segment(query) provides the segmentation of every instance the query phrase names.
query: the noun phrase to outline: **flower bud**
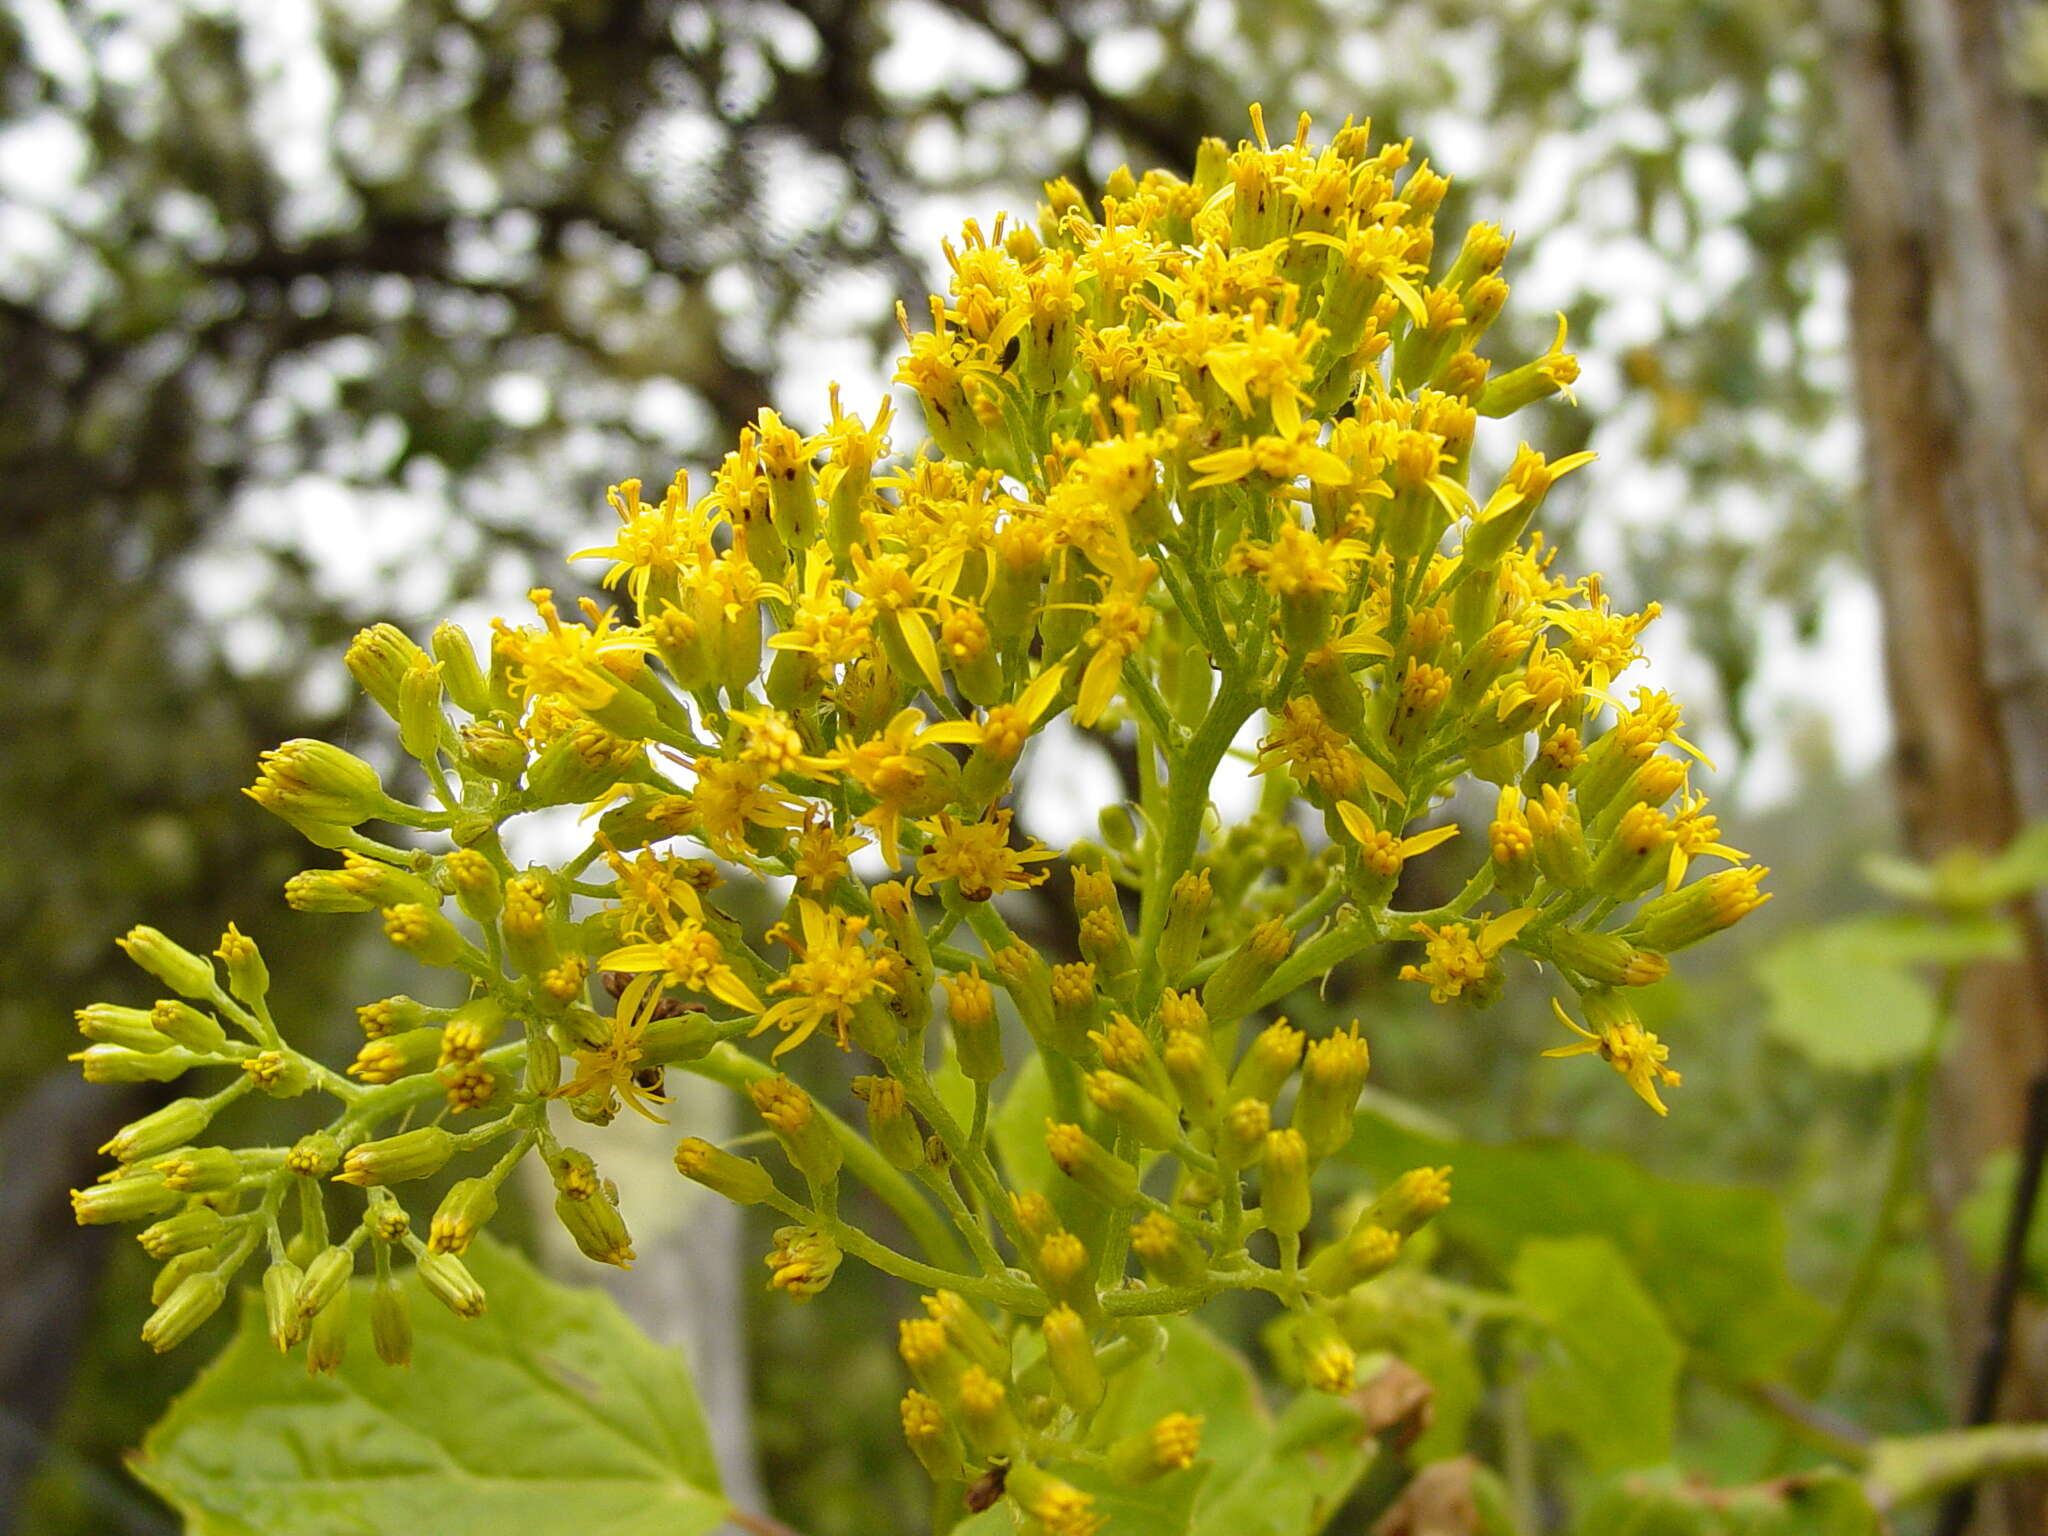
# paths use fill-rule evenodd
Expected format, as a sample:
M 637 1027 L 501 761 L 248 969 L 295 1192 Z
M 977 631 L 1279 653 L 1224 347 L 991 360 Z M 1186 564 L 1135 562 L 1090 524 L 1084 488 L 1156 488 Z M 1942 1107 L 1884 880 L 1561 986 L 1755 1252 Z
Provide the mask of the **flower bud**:
M 964 1452 L 957 1434 L 945 1418 L 939 1403 L 924 1392 L 912 1388 L 902 1400 L 900 1413 L 904 1436 L 917 1459 L 934 1480 L 943 1482 L 958 1477 L 964 1460 Z
M 1369 1071 L 1369 1051 L 1354 1022 L 1349 1029 L 1332 1034 L 1307 1046 L 1301 1081 L 1291 1123 L 1301 1133 L 1311 1159 L 1319 1161 L 1342 1149 L 1350 1141 L 1357 1099 Z
M 98 1084 L 171 1081 L 193 1067 L 210 1064 L 208 1060 L 185 1050 L 173 1048 L 139 1051 L 108 1044 L 95 1044 L 66 1058 L 79 1063 L 85 1082 Z
M 1037 1270 L 1049 1294 L 1081 1314 L 1085 1319 L 1096 1317 L 1101 1311 L 1092 1278 L 1092 1259 L 1084 1243 L 1072 1233 L 1056 1228 L 1044 1237 L 1037 1248 Z
M 597 1262 L 630 1268 L 635 1255 L 630 1234 L 614 1202 L 602 1191 L 591 1197 L 578 1198 L 565 1189 L 557 1195 L 554 1206 L 558 1219 L 585 1256 Z
M 1107 1469 L 1112 1477 L 1127 1484 L 1143 1484 L 1192 1465 L 1199 1454 L 1203 1418 L 1177 1412 L 1165 1415 L 1150 1428 L 1118 1439 L 1106 1450 Z
M 1205 1129 L 1212 1129 L 1227 1098 L 1227 1083 L 1220 1064 L 1216 1059 L 1208 1031 L 1205 1027 L 1199 1030 L 1169 1031 L 1161 1056 L 1163 1067 L 1190 1122 Z
M 1244 1098 L 1234 1101 L 1224 1113 L 1216 1132 L 1216 1154 L 1219 1165 L 1227 1169 L 1236 1169 L 1250 1165 L 1263 1155 L 1270 1126 L 1270 1107 L 1264 1099 Z
M 1007 1390 L 1002 1382 L 978 1364 L 970 1364 L 962 1373 L 956 1387 L 958 1416 L 968 1442 L 981 1457 L 992 1458 L 1007 1454 L 1013 1447 L 1022 1429 L 1009 1405 Z
M 1307 1384 L 1315 1390 L 1337 1396 L 1350 1392 L 1355 1382 L 1357 1362 L 1355 1353 L 1340 1333 L 1334 1320 L 1322 1313 L 1310 1313 L 1301 1318 L 1296 1331 L 1296 1344 Z
M 1551 958 L 1559 965 L 1592 982 L 1614 987 L 1651 985 L 1665 978 L 1669 971 L 1669 962 L 1662 954 L 1640 948 L 1618 935 L 1561 928 L 1545 936 Z
M 452 965 L 466 947 L 458 931 L 440 912 L 422 903 L 402 903 L 383 909 L 383 924 L 386 937 L 394 946 L 411 954 L 422 963 L 431 966 Z
M 1319 1250 L 1306 1265 L 1305 1274 L 1309 1288 L 1321 1295 L 1334 1299 L 1390 1268 L 1399 1255 L 1403 1240 L 1399 1233 L 1368 1222 L 1355 1227 L 1346 1237 Z
M 216 1267 L 221 1256 L 216 1250 L 195 1250 L 176 1256 L 164 1263 L 152 1281 L 149 1297 L 152 1306 L 161 1306 L 188 1278 Z
M 1074 1309 L 1063 1305 L 1051 1308 L 1040 1325 L 1045 1353 L 1061 1401 L 1078 1414 L 1090 1413 L 1101 1402 L 1106 1388 L 1087 1326 Z
M 189 1142 L 206 1129 L 214 1113 L 215 1105 L 211 1100 L 187 1097 L 179 1099 L 121 1128 L 99 1151 L 125 1164 L 149 1157 Z
M 136 926 L 116 943 L 136 964 L 183 996 L 197 998 L 210 997 L 215 992 L 216 980 L 211 962 L 183 948 L 152 927 Z
M 1086 1059 L 1089 1037 L 1098 1018 L 1097 966 L 1090 961 L 1055 965 L 1051 971 L 1051 991 L 1054 1025 L 1052 1041 L 1061 1053 L 1076 1059 Z
M 305 1059 L 298 1055 L 273 1050 L 261 1052 L 240 1062 L 241 1069 L 259 1090 L 272 1097 L 281 1099 L 296 1097 L 308 1091 L 313 1081 L 311 1067 Z
M 993 990 L 975 966 L 968 973 L 941 978 L 946 991 L 957 1065 L 965 1076 L 976 1083 L 990 1083 L 1000 1076 L 1003 1068 L 1000 1027 L 996 1019 Z
M 1136 959 L 1120 905 L 1113 903 L 1092 909 L 1082 914 L 1079 921 L 1078 940 L 1080 951 L 1094 965 L 1101 987 L 1112 992 L 1120 992 L 1125 982 L 1136 972 Z
M 1141 1218 L 1130 1229 L 1132 1249 L 1150 1274 L 1163 1284 L 1171 1286 L 1194 1286 L 1207 1279 L 1208 1259 L 1201 1246 L 1180 1224 L 1162 1212 L 1153 1211 Z
M 346 1070 L 347 1074 L 371 1085 L 388 1084 L 406 1076 L 426 1071 L 438 1063 L 444 1034 L 440 1028 L 428 1026 L 369 1040 L 359 1050 L 355 1059 Z
M 253 1007 L 261 1004 L 269 989 L 269 973 L 256 943 L 230 923 L 214 953 L 227 969 L 229 992 L 238 1000 Z
M 1583 890 L 1591 884 L 1591 870 L 1578 808 L 1571 802 L 1566 791 L 1555 785 L 1545 785 L 1526 810 L 1538 871 L 1553 884 L 1569 890 Z
M 413 1328 L 408 1298 L 394 1276 L 387 1274 L 376 1279 L 370 1297 L 370 1324 L 373 1345 L 380 1360 L 388 1366 L 410 1365 L 413 1349 Z
M 449 696 L 460 709 L 476 718 L 490 714 L 493 707 L 489 686 L 483 674 L 474 649 L 465 632 L 452 622 L 443 622 L 436 627 L 430 638 L 432 653 L 439 666 L 440 676 Z
M 1371 1225 L 1377 1225 L 1404 1237 L 1412 1235 L 1449 1204 L 1451 1167 L 1422 1167 L 1406 1171 L 1384 1190 L 1360 1219 L 1355 1230 Z
M 286 1353 L 304 1337 L 307 1324 L 297 1309 L 297 1297 L 304 1278 L 301 1269 L 288 1259 L 278 1259 L 265 1269 L 261 1286 L 270 1341 L 280 1353 Z
M 1306 1035 L 1281 1019 L 1268 1026 L 1257 1035 L 1245 1051 L 1230 1079 L 1228 1093 L 1233 1102 L 1249 1098 L 1259 1099 L 1270 1105 L 1276 1101 L 1287 1080 L 1303 1057 Z
M 358 631 L 345 654 L 345 662 L 358 684 L 394 720 L 398 717 L 401 682 L 406 670 L 425 655 L 422 649 L 394 625 L 380 623 Z
M 183 1193 L 205 1193 L 232 1188 L 243 1176 L 243 1164 L 234 1152 L 224 1147 L 202 1147 L 175 1154 L 159 1161 L 158 1170 L 168 1188 Z
M 1137 1171 L 1087 1134 L 1079 1125 L 1057 1123 L 1047 1119 L 1045 1143 L 1053 1162 L 1082 1188 L 1113 1208 L 1121 1208 L 1135 1202 L 1139 1183 Z
M 758 1160 L 741 1158 L 695 1136 L 679 1142 L 674 1159 L 678 1172 L 738 1204 L 761 1203 L 775 1188 L 773 1178 Z
M 1020 1460 L 1011 1464 L 1005 1482 L 1005 1493 L 1034 1525 L 1025 1529 L 1051 1536 L 1095 1531 L 1102 1527 L 1101 1517 L 1096 1514 L 1093 1496 L 1028 1462 Z
M 366 1038 L 373 1039 L 383 1038 L 423 1026 L 435 1016 L 435 1011 L 403 994 L 389 997 L 359 1006 L 356 1010 L 358 1021 Z
M 74 1016 L 81 1034 L 88 1040 L 142 1053 L 152 1053 L 163 1050 L 170 1042 L 156 1030 L 152 1022 L 153 1011 L 100 1003 L 74 1011 Z
M 461 727 L 458 733 L 464 756 L 480 773 L 503 784 L 515 783 L 527 766 L 528 752 L 525 744 L 513 733 L 495 725 L 480 722 Z
M 334 744 L 299 737 L 261 753 L 258 780 L 243 792 L 266 809 L 291 822 L 350 828 L 369 820 L 404 815 L 406 810 L 387 794 L 374 767 Z
M 1087 1074 L 1084 1084 L 1088 1098 L 1096 1107 L 1117 1120 L 1134 1134 L 1143 1145 L 1162 1149 L 1174 1147 L 1183 1137 L 1176 1111 L 1150 1092 L 1117 1073 L 1101 1070 Z
M 771 1270 L 770 1287 L 786 1291 L 794 1301 L 808 1300 L 828 1286 L 841 1261 L 842 1253 L 836 1241 L 821 1228 L 809 1226 L 786 1226 L 775 1231 L 773 1248 L 764 1261 Z
M 71 1200 L 77 1225 L 115 1224 L 157 1217 L 182 1204 L 182 1195 L 167 1186 L 162 1176 L 152 1171 L 113 1179 L 71 1191 Z
M 1199 957 L 1209 909 L 1213 900 L 1213 887 L 1209 869 L 1182 874 L 1171 889 L 1167 921 L 1160 940 L 1158 953 L 1164 981 L 1174 985 L 1191 969 Z
M 1772 898 L 1773 893 L 1760 891 L 1760 880 L 1770 872 L 1767 867 L 1755 866 L 1721 871 L 1647 901 L 1625 931 L 1630 938 L 1664 952 L 1675 951 L 1698 942 L 1730 926 Z
M 952 1346 L 943 1325 L 928 1317 L 899 1320 L 899 1353 L 920 1388 L 941 1403 L 953 1402 L 956 1398 L 958 1379 L 968 1363 L 963 1355 Z
M 180 999 L 162 999 L 153 1006 L 149 1015 L 153 1027 L 161 1037 L 203 1056 L 221 1055 L 228 1043 L 227 1033 L 217 1019 Z
M 417 1268 L 423 1283 L 432 1294 L 459 1317 L 474 1318 L 483 1314 L 486 1302 L 484 1292 L 459 1257 L 452 1253 L 439 1253 L 430 1250 L 416 1251 Z
M 226 1297 L 227 1279 L 213 1269 L 189 1275 L 161 1303 L 143 1325 L 141 1339 L 156 1353 L 166 1352 L 185 1340 L 216 1312 Z
M 497 1212 L 497 1192 L 495 1183 L 489 1179 L 472 1177 L 456 1181 L 444 1195 L 430 1223 L 428 1245 L 432 1252 L 462 1254 L 478 1234 Z
M 309 1319 L 306 1331 L 306 1365 L 309 1375 L 333 1375 L 338 1371 L 345 1357 L 351 1301 L 351 1290 L 345 1285 L 330 1297 L 317 1313 Z
M 388 1138 L 362 1143 L 347 1150 L 341 1172 L 334 1176 L 335 1181 L 365 1186 L 384 1185 L 429 1177 L 440 1170 L 455 1153 L 455 1138 L 442 1128 L 430 1124 Z
M 992 959 L 995 968 L 1033 1039 L 1042 1046 L 1057 1048 L 1057 1033 L 1054 1024 L 1050 971 L 1036 951 L 1018 941 L 996 952 Z
M 1260 923 L 1242 943 L 1226 957 L 1202 989 L 1202 1001 L 1209 1017 L 1218 1026 L 1234 1022 L 1249 1009 L 1255 998 L 1292 947 L 1293 938 L 1283 919 L 1276 918 Z
M 503 890 L 498 870 L 488 857 L 474 848 L 459 848 L 443 859 L 443 867 L 462 913 L 481 926 L 495 922 L 503 905 Z
M 758 1080 L 747 1085 L 750 1098 L 783 1147 L 793 1166 L 815 1185 L 824 1186 L 836 1178 L 842 1159 L 841 1147 L 806 1092 L 784 1076 Z
M 509 1017 L 506 1007 L 494 997 L 487 994 L 473 999 L 456 1010 L 442 1028 L 437 1064 L 444 1065 L 476 1061 L 504 1030 Z
M 204 1205 L 196 1205 L 156 1222 L 138 1235 L 138 1240 L 147 1256 L 160 1263 L 184 1253 L 213 1247 L 226 1232 L 227 1225 L 218 1212 Z
M 1114 1013 L 1105 1029 L 1090 1034 L 1104 1067 L 1132 1080 L 1169 1105 L 1176 1104 L 1175 1090 L 1158 1053 L 1142 1030 L 1122 1013 Z
M 997 1377 L 1007 1376 L 1010 1366 L 1010 1348 L 974 1307 L 955 1291 L 941 1290 L 922 1299 L 928 1315 L 943 1326 L 953 1346 Z
M 906 1102 L 902 1083 L 890 1076 L 862 1076 L 854 1079 L 852 1086 L 855 1096 L 866 1102 L 869 1137 L 892 1166 L 904 1171 L 914 1170 L 925 1163 L 924 1136 Z
M 336 1170 L 342 1155 L 341 1145 L 332 1133 L 322 1130 L 305 1135 L 289 1149 L 285 1158 L 285 1167 L 296 1176 L 311 1178 L 327 1178 Z
M 301 1320 L 309 1320 L 326 1308 L 338 1294 L 345 1290 L 353 1273 L 355 1262 L 354 1252 L 344 1246 L 330 1245 L 313 1258 L 306 1267 L 294 1299 L 294 1306 Z
M 1264 1157 L 1261 1203 L 1261 1223 L 1283 1239 L 1296 1238 L 1308 1223 L 1312 1208 L 1306 1143 L 1300 1133 L 1290 1128 L 1268 1132 Z

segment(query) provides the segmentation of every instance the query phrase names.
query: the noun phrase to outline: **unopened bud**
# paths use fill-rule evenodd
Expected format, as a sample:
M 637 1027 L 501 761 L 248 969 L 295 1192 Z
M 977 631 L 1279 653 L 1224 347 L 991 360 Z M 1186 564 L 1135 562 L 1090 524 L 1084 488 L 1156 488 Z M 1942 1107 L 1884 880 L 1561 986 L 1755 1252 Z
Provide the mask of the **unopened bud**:
M 216 985 L 215 973 L 209 961 L 176 944 L 156 929 L 138 925 L 116 942 L 136 964 L 183 996 L 194 998 L 211 997 Z
M 206 1270 L 186 1277 L 156 1309 L 146 1321 L 141 1332 L 142 1341 L 158 1353 L 166 1352 L 185 1340 L 216 1312 L 226 1297 L 227 1282 L 225 1277 L 213 1270 Z
M 700 1138 L 690 1137 L 683 1140 L 677 1147 L 674 1159 L 678 1172 L 739 1204 L 760 1203 L 774 1191 L 774 1179 L 758 1160 L 740 1158 Z
M 1086 1133 L 1079 1125 L 1048 1120 L 1045 1141 L 1053 1162 L 1082 1188 L 1113 1208 L 1121 1208 L 1135 1202 L 1138 1190 L 1138 1175 L 1136 1170 Z
M 379 1359 L 387 1365 L 401 1366 L 410 1364 L 413 1350 L 413 1328 L 408 1298 L 395 1277 L 387 1274 L 379 1277 L 373 1287 L 370 1300 L 370 1321 L 372 1342 Z
M 336 1181 L 365 1186 L 390 1184 L 429 1177 L 440 1170 L 455 1153 L 455 1138 L 439 1126 L 425 1126 L 390 1137 L 357 1145 L 346 1152 L 341 1172 L 334 1176 Z

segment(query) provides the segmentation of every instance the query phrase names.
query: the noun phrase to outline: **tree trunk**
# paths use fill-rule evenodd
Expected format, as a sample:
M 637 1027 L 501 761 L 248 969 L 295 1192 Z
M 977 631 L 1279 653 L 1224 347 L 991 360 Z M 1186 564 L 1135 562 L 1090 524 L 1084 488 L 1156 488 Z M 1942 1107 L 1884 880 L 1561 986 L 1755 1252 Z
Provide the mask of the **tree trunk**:
M 2048 221 L 2038 200 L 2040 121 L 2012 78 L 2022 0 L 1822 0 L 1844 167 L 1844 227 L 1851 281 L 1851 328 L 1869 479 L 1871 552 L 1885 618 L 1888 689 L 1896 727 L 1896 779 L 1908 846 L 1921 858 L 2004 844 L 2023 823 L 2048 815 L 2048 280 Z M 2029 1077 L 2048 1067 L 2048 908 L 2037 900 L 2020 911 L 2027 958 L 1974 970 L 1962 991 L 1960 1036 L 1940 1087 L 1930 1177 L 1938 1218 L 1953 1210 L 1986 1154 L 2018 1143 Z M 2048 1329 L 2037 1315 L 2022 1317 L 2000 1411 L 2002 1417 L 2048 1418 Z M 1986 1279 L 1946 1242 L 1959 1392 L 1980 1333 Z M 1979 1531 L 2048 1532 L 2040 1488 L 1980 1501 Z

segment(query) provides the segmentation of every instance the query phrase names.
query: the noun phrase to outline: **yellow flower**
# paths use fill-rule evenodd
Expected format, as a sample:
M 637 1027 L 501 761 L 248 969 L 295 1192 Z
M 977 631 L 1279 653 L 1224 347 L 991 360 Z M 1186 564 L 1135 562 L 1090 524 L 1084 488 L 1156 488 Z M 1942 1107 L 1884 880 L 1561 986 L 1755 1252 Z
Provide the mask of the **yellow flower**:
M 1582 998 L 1594 1029 L 1589 1030 L 1575 1023 L 1556 999 L 1551 1000 L 1556 1015 L 1581 1041 L 1544 1051 L 1545 1057 L 1565 1057 L 1594 1053 L 1614 1067 L 1642 1099 L 1661 1116 L 1669 1113 L 1657 1092 L 1659 1086 L 1673 1087 L 1681 1085 L 1681 1074 L 1665 1065 L 1669 1052 L 1655 1034 L 1646 1030 L 1625 1000 L 1605 989 Z
M 635 974 L 654 973 L 663 977 L 663 986 L 677 986 L 716 998 L 743 1013 L 760 1013 L 763 1004 L 728 962 L 719 940 L 699 923 L 686 919 L 661 941 L 638 942 L 620 947 L 599 958 L 598 968 Z
M 923 712 L 911 706 L 898 712 L 880 734 L 860 744 L 843 741 L 831 760 L 879 803 L 859 818 L 862 824 L 875 827 L 885 861 L 892 870 L 900 866 L 898 846 L 901 820 L 908 806 L 925 790 L 937 766 L 924 752 L 924 748 L 948 744 L 972 744 L 980 738 L 981 728 L 968 721 L 947 721 L 927 726 Z
M 1318 443 L 1319 423 L 1303 422 L 1293 433 L 1258 436 L 1233 448 L 1219 450 L 1193 459 L 1189 466 L 1201 475 L 1189 488 L 1195 490 L 1242 481 L 1255 474 L 1277 481 L 1289 481 L 1302 476 L 1319 485 L 1345 485 L 1352 479 L 1350 466 Z
M 782 1029 L 788 1036 L 773 1049 L 775 1059 L 804 1042 L 822 1023 L 832 1023 L 842 1050 L 848 1047 L 847 1030 L 855 1008 L 885 987 L 875 955 L 860 942 L 866 921 L 800 898 L 798 902 L 801 940 L 781 923 L 769 932 L 799 957 L 784 976 L 770 984 L 770 992 L 794 994 L 769 1006 L 749 1034 L 757 1035 L 772 1027 Z
M 552 1092 L 551 1097 L 573 1099 L 601 1091 L 614 1094 L 637 1113 L 660 1124 L 666 1121 L 649 1106 L 668 1102 L 659 1071 L 647 1072 L 642 1066 L 641 1040 L 662 996 L 661 978 L 650 971 L 636 976 L 621 992 L 608 1026 L 606 1039 L 597 1046 L 578 1049 L 574 1055 L 579 1070 L 576 1076 Z
M 1405 861 L 1456 837 L 1460 830 L 1456 823 L 1448 823 L 1408 837 L 1377 828 L 1363 809 L 1352 801 L 1342 801 L 1335 807 L 1343 827 L 1359 845 L 1366 868 L 1372 873 L 1383 878 L 1398 875 Z
M 1404 966 L 1398 976 L 1401 980 L 1422 982 L 1429 987 L 1432 1001 L 1444 1004 L 1469 992 L 1481 1000 L 1498 979 L 1495 958 L 1536 914 L 1536 908 L 1524 907 L 1493 917 L 1475 934 L 1469 924 L 1453 922 L 1434 927 L 1418 921 L 1411 930 L 1426 940 L 1426 964 Z
M 1056 855 L 1032 838 L 1022 850 L 1009 847 L 1012 812 L 1002 808 L 985 820 L 964 824 L 943 813 L 934 821 L 922 823 L 933 842 L 918 860 L 916 890 L 929 895 L 942 880 L 954 880 L 963 899 L 984 902 L 1005 891 L 1028 888 L 1044 882 L 1047 872 L 1026 870 L 1025 863 L 1054 859 Z

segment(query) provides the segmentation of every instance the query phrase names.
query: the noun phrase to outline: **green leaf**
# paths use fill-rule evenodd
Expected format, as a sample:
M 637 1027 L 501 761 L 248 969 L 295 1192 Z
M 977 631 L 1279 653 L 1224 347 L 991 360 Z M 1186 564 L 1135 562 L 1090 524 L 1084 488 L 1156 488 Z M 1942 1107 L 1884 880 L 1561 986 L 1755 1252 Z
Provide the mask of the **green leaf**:
M 990 1134 L 1008 1184 L 1015 1189 L 1041 1189 L 1051 1193 L 1069 1182 L 1058 1172 L 1045 1148 L 1045 1122 L 1054 1115 L 1052 1095 L 1042 1059 L 1035 1052 L 1021 1064 L 991 1117 Z
M 1670 1456 L 1674 1431 L 1677 1387 L 1684 1353 L 1655 1304 L 1613 1244 L 1602 1236 L 1563 1238 L 1525 1242 L 1511 1269 L 1512 1285 L 1544 1327 L 1538 1341 L 1538 1363 L 1526 1383 L 1527 1414 L 1536 1432 L 1562 1435 L 1573 1441 L 1596 1471 L 1660 1464 Z
M 468 1261 L 489 1295 L 489 1310 L 479 1320 L 461 1321 L 409 1282 L 416 1330 L 415 1363 L 410 1369 L 382 1366 L 369 1341 L 366 1282 L 357 1282 L 346 1361 L 335 1378 L 310 1377 L 301 1357 L 282 1358 L 268 1344 L 260 1298 L 245 1293 L 237 1334 L 148 1435 L 131 1463 L 139 1478 L 183 1513 L 202 1536 L 422 1536 L 488 1536 L 513 1529 L 539 1536 L 691 1536 L 717 1528 L 726 1516 L 704 1422 L 683 1360 L 642 1335 L 602 1292 L 555 1285 L 513 1252 L 485 1241 L 472 1248 Z
M 1957 1487 L 1987 1479 L 2039 1473 L 2048 1469 L 2048 1423 L 1997 1425 L 1878 1440 L 1871 1447 L 1869 1482 L 1890 1506 L 1930 1500 Z
M 1343 1155 L 1383 1182 L 1414 1166 L 1450 1164 L 1454 1167 L 1452 1203 L 1433 1226 L 1503 1278 L 1526 1239 L 1593 1234 L 1611 1238 L 1681 1341 L 1740 1375 L 1768 1374 L 1791 1352 L 1807 1343 L 1826 1315 L 1814 1300 L 1790 1284 L 1784 1265 L 1785 1234 L 1781 1205 L 1765 1190 L 1658 1178 L 1623 1158 L 1558 1141 L 1496 1145 L 1424 1135 L 1371 1112 L 1360 1114 L 1358 1135 Z
M 1670 1467 L 1616 1477 L 1593 1496 L 1574 1527 L 1577 1536 L 1879 1536 L 1883 1526 L 1857 1481 L 1840 1470 L 1824 1469 L 1749 1487 L 1717 1488 L 1700 1484 Z
M 1923 1055 L 1937 1014 L 1932 993 L 1905 965 L 1887 944 L 1882 930 L 1869 923 L 1850 922 L 1807 929 L 1773 945 L 1755 961 L 1755 974 L 1768 996 L 1767 1028 L 1777 1039 L 1799 1050 L 1818 1066 L 1857 1072 L 1885 1071 Z
M 1257 1453 L 1233 1473 L 1219 1465 L 1198 1501 L 1192 1536 L 1302 1536 L 1321 1531 L 1359 1481 L 1374 1456 L 1358 1413 L 1350 1403 L 1318 1393 L 1304 1393 L 1292 1402 L 1269 1431 Z

